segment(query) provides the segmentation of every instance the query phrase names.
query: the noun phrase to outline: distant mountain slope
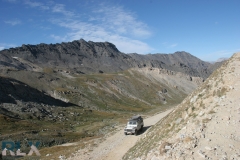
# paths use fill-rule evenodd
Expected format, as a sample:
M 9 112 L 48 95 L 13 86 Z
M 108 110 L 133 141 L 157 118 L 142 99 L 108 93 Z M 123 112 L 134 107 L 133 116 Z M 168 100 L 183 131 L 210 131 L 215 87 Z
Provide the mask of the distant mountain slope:
M 136 59 L 140 60 L 149 60 L 147 61 L 162 60 L 160 61 L 166 64 L 173 65 L 177 63 L 185 64 L 186 65 L 190 67 L 195 69 L 203 67 L 208 67 L 209 65 L 209 63 L 207 62 L 205 62 L 194 56 L 186 52 L 182 51 L 183 52 L 176 52 L 172 54 L 149 54 L 145 55 L 131 54 L 130 55 Z
M 214 63 L 208 67 L 208 71 L 212 72 L 219 68 L 222 64 L 226 62 L 226 60 L 220 62 L 216 62 Z
M 161 67 L 172 70 L 196 76 L 200 76 L 206 78 L 211 74 L 211 70 L 208 70 L 208 67 L 212 66 L 212 64 L 205 62 L 194 56 L 186 52 L 182 51 L 183 52 L 176 52 L 173 54 L 149 54 L 145 55 L 133 54 L 129 54 L 137 61 L 141 63 L 141 66 L 146 66 L 144 65 L 155 67 Z
M 192 76 L 196 76 L 205 78 L 209 76 L 213 71 L 208 69 L 211 65 L 210 63 L 204 62 L 188 53 L 184 52 L 177 52 L 173 54 L 150 54 L 146 55 L 132 54 L 125 54 L 119 51 L 114 44 L 107 42 L 94 42 L 90 41 L 86 42 L 86 41 L 82 39 L 71 42 L 58 44 L 43 44 L 43 43 L 36 45 L 23 45 L 19 47 L 7 49 L 0 51 L 0 65 L 2 69 L 2 67 L 13 68 L 40 71 L 45 68 L 51 68 L 68 70 L 72 72 L 81 73 L 95 73 L 102 72 L 111 73 L 125 70 L 131 68 L 153 67 L 162 68 L 170 70 L 184 73 Z
M 155 126 L 151 127 L 145 137 L 141 138 L 135 146 L 129 150 L 129 152 L 125 155 L 123 159 L 135 159 L 139 160 L 152 159 L 170 159 L 168 160 L 177 159 L 240 159 L 240 142 L 239 144 L 240 134 L 239 130 L 240 126 L 240 109 L 239 105 L 240 101 L 239 97 L 240 93 L 240 67 L 240 53 L 236 53 L 218 69 L 196 90 L 192 93 L 167 116 L 156 124 Z

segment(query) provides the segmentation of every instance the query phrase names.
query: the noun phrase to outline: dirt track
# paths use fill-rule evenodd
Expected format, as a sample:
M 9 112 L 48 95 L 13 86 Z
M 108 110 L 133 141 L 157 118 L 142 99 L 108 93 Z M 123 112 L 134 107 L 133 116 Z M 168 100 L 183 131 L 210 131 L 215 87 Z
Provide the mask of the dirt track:
M 138 135 L 139 136 L 129 135 L 124 135 L 122 126 L 118 132 L 111 136 L 106 138 L 103 142 L 97 144 L 97 146 L 93 148 L 92 148 L 90 152 L 89 149 L 83 149 L 74 154 L 74 155 L 75 156 L 68 159 L 75 160 L 84 160 L 88 159 L 93 160 L 112 160 L 112 159 L 116 160 L 120 160 L 129 149 L 134 146 L 134 145 L 138 140 L 139 139 L 147 133 L 148 129 L 149 128 L 156 123 L 161 119 L 167 115 L 171 110 L 169 110 L 155 115 L 146 119 L 144 119 L 144 127 L 143 132 Z

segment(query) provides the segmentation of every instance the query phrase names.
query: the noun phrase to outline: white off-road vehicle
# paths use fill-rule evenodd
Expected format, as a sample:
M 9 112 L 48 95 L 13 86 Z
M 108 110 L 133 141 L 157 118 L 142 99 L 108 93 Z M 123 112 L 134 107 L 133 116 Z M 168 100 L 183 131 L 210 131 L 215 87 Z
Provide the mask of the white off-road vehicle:
M 142 130 L 144 125 L 143 118 L 140 116 L 133 116 L 128 122 L 126 127 L 124 129 L 124 133 L 125 135 L 129 134 L 133 134 L 137 135 L 138 133 L 138 131 Z

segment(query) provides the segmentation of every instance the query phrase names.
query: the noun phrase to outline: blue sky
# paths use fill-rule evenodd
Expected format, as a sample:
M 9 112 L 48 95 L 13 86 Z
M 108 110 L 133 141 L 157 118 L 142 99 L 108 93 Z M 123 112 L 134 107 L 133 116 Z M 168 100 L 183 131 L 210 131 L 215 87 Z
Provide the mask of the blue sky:
M 240 0 L 114 0 L 56 0 L 58 1 L 44 0 L 39 1 L 35 0 L 0 0 L 0 50 L 5 48 L 21 46 L 23 44 L 55 43 L 72 41 L 82 38 L 87 41 L 102 42 L 108 41 L 115 44 L 119 50 L 125 53 L 131 53 L 135 52 L 140 54 L 155 53 L 173 53 L 176 51 L 185 51 L 190 53 L 205 61 L 213 61 L 222 57 L 229 57 L 234 53 L 240 51 Z

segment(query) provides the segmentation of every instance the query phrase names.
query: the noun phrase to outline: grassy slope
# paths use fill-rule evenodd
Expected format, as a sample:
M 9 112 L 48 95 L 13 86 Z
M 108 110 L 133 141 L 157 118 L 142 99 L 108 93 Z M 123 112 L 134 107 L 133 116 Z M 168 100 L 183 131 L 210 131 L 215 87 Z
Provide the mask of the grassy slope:
M 143 112 L 151 110 L 155 107 L 164 106 L 170 106 L 179 103 L 187 94 L 180 91 L 176 93 L 172 90 L 171 86 L 166 86 L 166 84 L 158 82 L 153 83 L 146 77 L 135 71 L 133 75 L 126 71 L 120 73 L 110 74 L 103 74 L 81 75 L 74 76 L 74 78 L 69 78 L 58 73 L 54 73 L 44 72 L 46 73 L 23 71 L 11 71 L 5 75 L 23 82 L 39 90 L 44 91 L 52 95 L 54 90 L 58 97 L 66 99 L 75 104 L 81 106 L 85 108 L 89 108 L 101 110 L 106 111 L 139 112 Z M 157 94 L 157 92 L 163 90 L 161 89 L 165 88 L 172 92 L 168 93 L 169 94 L 175 96 L 171 98 L 167 99 L 167 104 L 163 106 L 163 101 Z M 175 99 L 177 98 L 176 94 L 184 95 L 182 97 Z

